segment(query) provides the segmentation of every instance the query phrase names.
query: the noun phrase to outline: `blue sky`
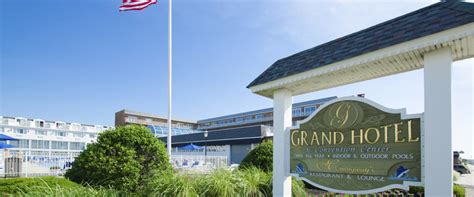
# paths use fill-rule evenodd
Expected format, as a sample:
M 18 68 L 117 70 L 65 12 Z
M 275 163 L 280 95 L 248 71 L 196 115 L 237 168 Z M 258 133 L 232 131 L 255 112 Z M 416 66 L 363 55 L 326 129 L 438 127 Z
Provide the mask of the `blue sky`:
M 84 0 L 80 1 L 50 0 L 5 0 L 0 2 L 1 9 L 0 115 L 17 116 L 84 123 L 113 125 L 115 112 L 123 108 L 162 115 L 167 115 L 167 1 L 162 1 L 142 11 L 118 12 L 121 0 Z M 173 25 L 174 70 L 173 87 L 174 117 L 195 120 L 268 107 L 272 105 L 272 100 L 251 93 L 246 87 L 257 76 L 278 59 L 423 7 L 435 1 L 379 1 L 241 0 L 174 0 Z M 347 96 L 364 92 L 368 98 L 388 107 L 397 108 L 406 108 L 409 113 L 423 112 L 423 71 L 419 70 L 411 72 L 331 89 L 296 97 L 295 102 L 330 96 Z M 470 125 L 453 125 L 461 130 L 472 129 L 472 60 L 455 63 L 453 95 L 455 116 L 467 121 Z

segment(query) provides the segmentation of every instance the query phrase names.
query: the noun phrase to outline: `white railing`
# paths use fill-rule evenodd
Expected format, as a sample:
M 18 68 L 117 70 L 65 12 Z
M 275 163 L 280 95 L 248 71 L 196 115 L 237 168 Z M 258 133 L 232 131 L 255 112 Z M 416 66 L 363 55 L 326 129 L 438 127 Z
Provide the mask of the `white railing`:
M 5 150 L 0 150 L 0 178 L 5 177 L 25 177 L 48 176 L 63 176 L 66 171 L 70 168 L 73 161 L 81 152 L 59 152 L 37 151 L 27 151 Z M 209 173 L 216 169 L 228 167 L 228 160 L 227 156 L 215 156 L 193 155 L 171 155 L 171 163 L 174 169 L 183 172 L 193 174 Z
M 254 119 L 250 119 L 238 121 L 232 122 L 223 123 L 219 124 L 215 124 L 206 126 L 202 126 L 198 127 L 199 130 L 210 129 L 222 127 L 239 125 L 243 124 L 247 124 L 259 122 L 271 121 L 274 118 L 272 117 L 262 117 L 264 118 Z M 215 122 L 214 120 L 213 122 Z
M 173 168 L 177 170 L 188 171 L 191 173 L 207 173 L 216 169 L 222 168 L 226 168 L 228 165 L 228 160 L 227 156 L 214 156 L 192 155 L 172 155 L 170 159 L 172 164 Z
M 24 177 L 47 176 L 60 176 L 64 175 L 65 171 L 69 169 L 75 157 L 79 156 L 79 152 L 58 152 L 36 151 L 24 151 L 11 151 L 5 150 L 0 152 L 0 177 Z

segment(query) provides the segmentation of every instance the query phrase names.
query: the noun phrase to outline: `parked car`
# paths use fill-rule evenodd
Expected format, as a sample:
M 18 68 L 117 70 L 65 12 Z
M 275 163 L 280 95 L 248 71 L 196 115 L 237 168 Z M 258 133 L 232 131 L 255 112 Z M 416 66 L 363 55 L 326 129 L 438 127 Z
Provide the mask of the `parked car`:
M 454 166 L 453 166 L 455 171 L 459 172 L 461 174 L 469 174 L 471 173 L 469 169 L 465 165 L 459 164 L 454 164 Z

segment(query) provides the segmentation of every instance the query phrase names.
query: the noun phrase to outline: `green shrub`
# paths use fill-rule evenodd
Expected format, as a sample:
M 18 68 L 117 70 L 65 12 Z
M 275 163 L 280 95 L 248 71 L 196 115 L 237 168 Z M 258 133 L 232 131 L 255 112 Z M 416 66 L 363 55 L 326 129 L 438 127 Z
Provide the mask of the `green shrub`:
M 96 143 L 89 144 L 86 149 L 74 161 L 71 169 L 66 172 L 65 176 L 71 180 L 80 183 L 97 187 L 103 187 L 116 189 L 130 192 L 141 191 L 146 182 L 153 171 L 164 172 L 171 170 L 164 144 L 155 137 L 147 128 L 140 126 L 125 126 L 103 132 L 99 135 Z
M 305 186 L 303 181 L 299 181 L 292 177 L 292 196 L 300 197 L 307 196 L 306 189 L 305 191 Z
M 237 170 L 233 171 L 222 169 L 218 170 L 206 175 L 197 175 L 175 174 L 171 173 L 163 174 L 155 174 L 152 181 L 150 181 L 141 195 L 146 196 L 166 196 L 189 197 L 199 196 L 214 197 L 232 197 L 236 196 L 261 197 L 272 196 L 272 173 L 263 172 L 263 171 L 254 167 L 243 170 Z M 306 196 L 306 192 L 302 181 L 297 181 L 293 178 L 292 183 L 292 188 L 293 196 Z
M 272 195 L 272 177 L 271 173 L 267 173 L 257 168 L 253 167 L 242 170 L 237 171 L 238 175 L 242 180 L 245 186 L 244 190 L 242 192 L 243 196 L 255 197 L 259 197 L 270 196 Z
M 186 175 L 170 173 L 163 173 L 154 176 L 153 180 L 149 181 L 143 196 L 168 196 L 185 197 L 189 197 L 198 196 L 197 190 L 195 188 L 195 180 L 191 177 Z
M 227 197 L 236 196 L 236 194 L 241 194 L 245 189 L 245 184 L 243 180 L 238 175 L 238 173 L 229 170 L 221 169 L 217 170 L 210 174 L 196 179 L 196 188 L 199 194 L 203 196 L 210 197 Z
M 271 172 L 273 171 L 273 145 L 272 141 L 268 141 L 260 144 L 247 154 L 245 158 L 244 158 L 239 166 L 239 170 L 244 172 L 248 170 L 252 173 L 256 173 L 254 169 L 259 169 L 267 173 L 269 177 L 267 186 L 263 186 L 261 187 L 264 192 L 265 196 L 271 196 L 272 188 L 272 181 L 271 176 L 272 176 Z M 303 181 L 298 181 L 292 177 L 292 196 L 306 196 L 305 186 Z
M 465 192 L 465 188 L 459 185 L 456 185 L 456 183 L 453 187 L 453 192 L 454 196 L 459 197 L 464 197 L 466 196 Z
M 453 192 L 454 196 L 459 197 L 464 197 L 465 195 L 465 188 L 459 185 L 455 184 L 453 186 Z M 414 194 L 420 194 L 424 193 L 424 187 L 417 187 L 413 186 L 409 188 L 409 193 Z
M 269 141 L 260 144 L 248 153 L 245 157 L 240 164 L 239 168 L 244 169 L 254 167 L 258 168 L 266 172 L 272 172 L 273 168 L 273 142 Z
M 214 197 L 240 196 L 259 197 L 272 196 L 272 173 L 262 172 L 264 171 L 254 167 L 236 171 L 222 170 L 218 170 L 210 174 L 195 178 L 195 187 L 198 192 L 199 196 Z M 297 181 L 293 177 L 292 182 L 292 192 L 293 196 L 306 196 L 306 192 L 302 181 Z
M 420 186 L 410 186 L 409 189 L 409 193 L 412 194 L 420 195 L 424 193 L 424 187 Z

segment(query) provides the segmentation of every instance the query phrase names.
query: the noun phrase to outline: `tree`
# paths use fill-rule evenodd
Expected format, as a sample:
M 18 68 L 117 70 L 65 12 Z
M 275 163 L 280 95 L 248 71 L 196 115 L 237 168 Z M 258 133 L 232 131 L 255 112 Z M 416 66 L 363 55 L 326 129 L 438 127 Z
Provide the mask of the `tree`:
M 273 145 L 272 141 L 268 141 L 260 144 L 248 153 L 242 161 L 239 167 L 241 169 L 245 169 L 253 167 L 255 167 L 264 171 L 265 172 L 272 172 L 273 168 Z
M 99 135 L 96 143 L 89 144 L 86 149 L 78 156 L 72 164 L 72 168 L 66 172 L 65 177 L 76 182 L 93 186 L 103 186 L 133 192 L 140 190 L 140 187 L 145 185 L 148 178 L 154 173 L 170 172 L 171 168 L 164 144 L 158 139 L 146 128 L 142 126 L 125 126 L 105 131 Z

